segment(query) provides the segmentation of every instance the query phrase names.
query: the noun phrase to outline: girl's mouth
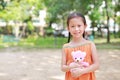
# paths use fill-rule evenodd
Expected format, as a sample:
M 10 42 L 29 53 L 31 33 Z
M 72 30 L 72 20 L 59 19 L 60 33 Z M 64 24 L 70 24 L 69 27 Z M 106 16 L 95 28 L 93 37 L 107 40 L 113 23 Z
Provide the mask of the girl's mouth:
M 73 34 L 80 34 L 80 32 L 76 32 Z

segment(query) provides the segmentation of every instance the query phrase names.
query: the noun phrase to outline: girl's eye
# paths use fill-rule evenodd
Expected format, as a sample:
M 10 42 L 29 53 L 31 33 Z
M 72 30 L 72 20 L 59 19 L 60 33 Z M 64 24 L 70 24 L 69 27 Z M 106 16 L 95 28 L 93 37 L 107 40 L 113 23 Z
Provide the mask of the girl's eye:
M 81 25 L 78 25 L 78 27 L 81 27 Z
M 73 28 L 74 28 L 74 26 L 70 26 Z

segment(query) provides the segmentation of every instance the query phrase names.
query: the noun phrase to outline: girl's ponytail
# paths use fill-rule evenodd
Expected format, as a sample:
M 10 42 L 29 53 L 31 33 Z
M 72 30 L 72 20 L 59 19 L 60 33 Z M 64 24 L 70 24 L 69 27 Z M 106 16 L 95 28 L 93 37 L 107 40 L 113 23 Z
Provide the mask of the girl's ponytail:
M 71 35 L 69 31 L 68 38 L 68 44 L 70 41 Z
M 83 37 L 84 39 L 85 37 L 85 32 L 84 30 Z

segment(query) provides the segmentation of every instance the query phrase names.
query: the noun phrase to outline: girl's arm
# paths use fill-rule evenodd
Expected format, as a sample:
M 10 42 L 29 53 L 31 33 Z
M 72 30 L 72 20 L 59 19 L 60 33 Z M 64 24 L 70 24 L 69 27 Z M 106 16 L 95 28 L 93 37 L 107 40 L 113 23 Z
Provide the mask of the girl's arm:
M 87 73 L 92 72 L 98 69 L 99 67 L 99 62 L 97 52 L 96 47 L 94 43 L 90 44 L 93 46 L 91 48 L 92 52 L 92 56 L 93 64 L 88 67 L 83 69 L 83 73 Z
M 64 51 L 65 50 L 62 50 L 62 54 L 61 65 L 61 70 L 64 72 L 66 72 L 70 70 L 70 68 L 67 64 L 66 66 L 66 55 Z

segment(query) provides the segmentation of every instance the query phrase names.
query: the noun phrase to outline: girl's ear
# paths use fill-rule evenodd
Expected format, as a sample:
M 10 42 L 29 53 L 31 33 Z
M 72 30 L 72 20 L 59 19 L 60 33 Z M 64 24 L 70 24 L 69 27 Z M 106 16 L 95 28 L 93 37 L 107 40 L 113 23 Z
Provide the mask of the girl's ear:
M 87 26 L 87 25 L 86 23 L 85 26 L 85 30 Z

